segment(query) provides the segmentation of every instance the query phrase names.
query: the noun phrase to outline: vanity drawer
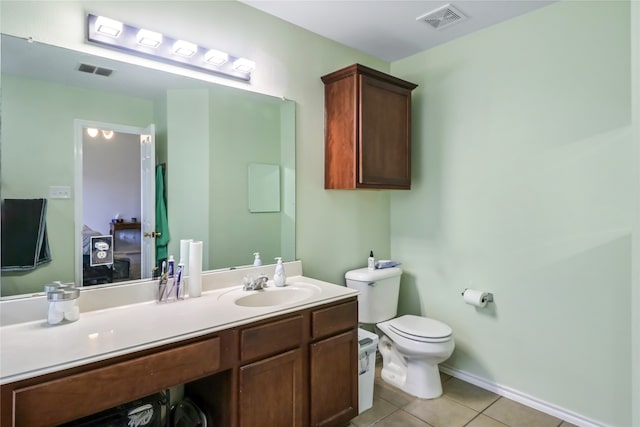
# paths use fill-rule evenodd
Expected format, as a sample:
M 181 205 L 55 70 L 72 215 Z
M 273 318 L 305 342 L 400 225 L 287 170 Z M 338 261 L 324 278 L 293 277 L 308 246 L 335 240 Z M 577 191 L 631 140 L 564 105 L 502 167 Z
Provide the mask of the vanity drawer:
M 292 317 L 244 329 L 240 332 L 240 358 L 242 362 L 255 358 L 272 354 L 290 349 L 298 346 L 302 343 L 303 337 L 303 315 L 299 315 Z
M 348 302 L 322 309 L 316 310 L 312 312 L 311 326 L 313 339 L 337 333 L 357 326 L 358 318 L 358 311 L 357 300 L 353 300 Z
M 14 390 L 14 412 L 15 426 L 26 426 L 30 427 L 54 425 L 80 418 L 153 393 L 206 376 L 218 370 L 220 366 L 220 337 L 210 339 L 167 350 L 59 379 L 20 389 Z

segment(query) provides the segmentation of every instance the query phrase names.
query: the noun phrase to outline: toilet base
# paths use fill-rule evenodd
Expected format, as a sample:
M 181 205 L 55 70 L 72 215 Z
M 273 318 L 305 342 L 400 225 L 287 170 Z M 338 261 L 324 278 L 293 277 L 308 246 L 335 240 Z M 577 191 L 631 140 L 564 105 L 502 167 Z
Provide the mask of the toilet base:
M 381 376 L 384 381 L 415 397 L 426 399 L 432 399 L 440 397 L 443 393 L 442 385 L 439 371 L 437 366 L 430 365 L 423 361 L 414 360 L 408 364 L 407 369 L 400 370 L 397 366 L 391 365 L 387 367 L 383 366 L 381 372 Z M 407 374 L 402 374 L 403 370 Z
M 381 376 L 384 381 L 415 397 L 426 399 L 433 399 L 441 396 L 443 392 L 438 363 L 434 364 L 423 358 L 417 357 L 407 357 L 399 353 L 389 338 L 384 336 L 380 339 L 379 350 L 383 359 L 383 367 L 381 371 Z

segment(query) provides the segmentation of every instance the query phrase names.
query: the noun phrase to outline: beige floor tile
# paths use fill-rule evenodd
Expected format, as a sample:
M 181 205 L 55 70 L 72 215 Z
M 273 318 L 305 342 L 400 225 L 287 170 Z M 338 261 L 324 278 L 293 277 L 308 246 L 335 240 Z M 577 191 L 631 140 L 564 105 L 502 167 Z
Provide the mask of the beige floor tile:
M 562 420 L 516 402 L 505 398 L 501 398 L 483 412 L 486 415 L 512 427 L 555 427 L 559 425 Z
M 418 418 L 402 410 L 398 410 L 387 417 L 378 422 L 373 426 L 377 427 L 431 427 L 431 426 Z
M 428 400 L 418 399 L 408 404 L 404 409 L 406 411 L 435 427 L 461 427 L 477 416 L 477 412 L 445 397 L 439 397 L 441 398 Z
M 453 400 L 477 411 L 481 412 L 498 399 L 500 396 L 498 395 L 471 384 L 460 380 L 456 378 L 453 378 L 443 384 L 443 388 L 445 396 Z
M 372 407 L 361 414 L 352 420 L 351 423 L 358 427 L 364 427 L 369 426 L 395 412 L 398 408 L 385 400 L 374 397 Z
M 384 381 L 382 381 L 374 384 L 374 396 L 381 398 L 396 406 L 400 408 L 404 407 L 416 398 L 389 384 L 384 383 Z
M 507 427 L 506 425 L 499 422 L 493 419 L 482 414 L 480 414 L 464 427 Z

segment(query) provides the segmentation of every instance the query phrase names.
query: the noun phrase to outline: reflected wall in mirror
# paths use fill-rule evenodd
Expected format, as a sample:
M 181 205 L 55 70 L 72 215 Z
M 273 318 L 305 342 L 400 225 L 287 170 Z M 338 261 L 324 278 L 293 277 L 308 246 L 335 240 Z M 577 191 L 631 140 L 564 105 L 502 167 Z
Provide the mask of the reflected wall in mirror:
M 118 123 L 126 126 L 143 127 L 153 122 L 156 126 L 156 163 L 166 163 L 166 189 L 170 239 L 168 253 L 179 256 L 179 240 L 189 238 L 204 241 L 204 269 L 225 268 L 252 264 L 252 252 L 260 251 L 266 264 L 278 255 L 289 261 L 295 258 L 295 102 L 106 59 L 3 35 L 1 82 L 3 88 L 1 160 L 1 198 L 48 198 L 47 227 L 52 261 L 29 272 L 2 273 L 0 292 L 2 296 L 24 295 L 42 291 L 44 284 L 56 280 L 67 282 L 78 281 L 75 265 L 75 254 L 81 252 L 81 222 L 73 207 L 78 189 L 75 185 L 74 120 Z M 281 172 L 281 212 L 250 213 L 248 208 L 247 179 L 248 165 L 253 163 L 278 164 Z M 113 69 L 112 77 L 82 73 L 77 70 L 80 63 Z M 50 186 L 72 187 L 72 199 L 53 199 L 49 197 Z M 118 163 L 104 166 L 112 173 L 120 173 Z

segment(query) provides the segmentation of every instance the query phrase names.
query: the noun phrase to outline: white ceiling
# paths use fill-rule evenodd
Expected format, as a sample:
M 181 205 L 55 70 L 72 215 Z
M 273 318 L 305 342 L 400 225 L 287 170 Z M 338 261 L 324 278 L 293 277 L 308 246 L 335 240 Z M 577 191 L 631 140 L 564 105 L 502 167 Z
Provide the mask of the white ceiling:
M 240 0 L 241 2 L 315 33 L 383 60 L 391 62 L 404 58 L 454 39 L 547 5 L 554 2 L 546 0 L 467 0 L 463 1 L 411 0 L 264 0 Z M 467 17 L 445 28 L 435 29 L 417 18 L 449 3 Z

